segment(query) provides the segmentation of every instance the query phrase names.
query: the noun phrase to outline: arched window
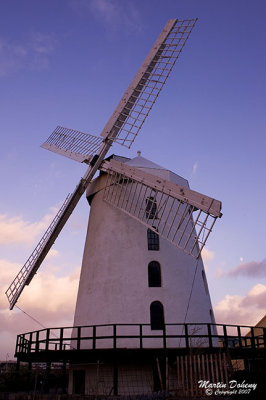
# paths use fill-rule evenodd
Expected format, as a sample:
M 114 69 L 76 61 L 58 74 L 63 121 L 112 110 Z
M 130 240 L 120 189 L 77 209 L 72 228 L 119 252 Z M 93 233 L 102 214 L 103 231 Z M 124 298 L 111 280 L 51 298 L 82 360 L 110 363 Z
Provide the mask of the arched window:
M 149 287 L 161 287 L 161 268 L 160 264 L 156 261 L 151 261 L 148 266 L 148 283 Z
M 145 210 L 146 214 L 146 218 L 148 219 L 152 219 L 156 218 L 157 205 L 156 201 L 154 197 L 150 197 L 146 198 L 146 208 Z
M 158 301 L 155 301 L 151 303 L 150 308 L 150 317 L 151 329 L 154 330 L 160 330 L 164 328 L 164 311 L 162 303 Z
M 147 232 L 147 236 L 148 250 L 159 250 L 159 235 L 155 232 L 150 229 L 148 229 Z

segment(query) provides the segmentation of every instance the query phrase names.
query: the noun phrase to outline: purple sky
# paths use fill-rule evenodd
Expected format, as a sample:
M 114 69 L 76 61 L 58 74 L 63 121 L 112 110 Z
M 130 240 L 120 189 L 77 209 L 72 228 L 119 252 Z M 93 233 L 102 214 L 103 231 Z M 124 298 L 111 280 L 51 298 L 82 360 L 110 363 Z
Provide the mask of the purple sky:
M 112 152 L 129 157 L 135 157 L 137 150 L 141 150 L 143 156 L 188 179 L 192 188 L 223 201 L 223 216 L 217 223 L 208 243 L 205 256 L 208 280 L 217 322 L 255 324 L 266 312 L 265 240 L 266 220 L 264 209 L 265 189 L 266 63 L 266 3 L 262 0 L 130 0 L 45 0 L 1 0 L 0 5 L 0 128 L 2 142 L 0 160 L 1 195 L 0 200 L 0 309 L 0 359 L 13 357 L 16 333 L 41 328 L 17 309 L 9 313 L 7 302 L 3 293 L 36 244 L 55 210 L 74 187 L 85 171 L 84 166 L 39 148 L 56 126 L 60 125 L 98 135 L 166 22 L 170 18 L 199 18 L 193 31 L 168 82 L 131 150 L 115 145 Z M 88 207 L 84 196 L 78 206 L 32 285 L 26 289 L 18 305 L 46 326 L 72 324 L 76 290 L 88 215 Z

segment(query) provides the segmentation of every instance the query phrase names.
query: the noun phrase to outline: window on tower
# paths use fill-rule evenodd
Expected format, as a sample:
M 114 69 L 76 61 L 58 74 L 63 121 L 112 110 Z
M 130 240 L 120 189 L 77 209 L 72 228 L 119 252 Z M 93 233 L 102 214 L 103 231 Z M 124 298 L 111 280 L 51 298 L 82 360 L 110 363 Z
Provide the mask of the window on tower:
M 160 330 L 164 328 L 164 323 L 165 325 L 164 318 L 164 311 L 162 303 L 158 301 L 155 301 L 151 303 L 150 308 L 150 317 L 151 329 L 154 330 Z
M 148 219 L 152 219 L 156 218 L 157 206 L 157 205 L 156 201 L 154 197 L 149 197 L 147 198 L 146 199 L 146 208 L 145 210 L 146 214 L 146 218 Z
M 155 232 L 150 229 L 148 229 L 147 232 L 147 238 L 148 246 L 148 250 L 154 250 L 158 251 L 159 249 L 159 235 Z
M 161 268 L 160 264 L 156 261 L 151 261 L 148 266 L 148 281 L 149 287 L 161 287 Z

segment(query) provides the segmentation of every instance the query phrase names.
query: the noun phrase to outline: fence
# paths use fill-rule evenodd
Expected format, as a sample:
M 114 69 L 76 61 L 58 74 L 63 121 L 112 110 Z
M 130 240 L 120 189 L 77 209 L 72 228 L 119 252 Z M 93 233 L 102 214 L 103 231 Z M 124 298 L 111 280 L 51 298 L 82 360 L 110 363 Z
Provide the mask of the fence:
M 35 331 L 18 335 L 16 346 L 16 356 L 37 353 L 45 351 L 71 351 L 126 348 L 138 349 L 159 348 L 165 349 L 180 348 L 190 349 L 193 348 L 233 348 L 258 349 L 266 347 L 266 328 L 258 327 L 217 324 L 188 323 L 186 324 L 165 324 L 162 330 L 153 330 L 149 324 L 116 324 L 70 327 L 52 328 Z

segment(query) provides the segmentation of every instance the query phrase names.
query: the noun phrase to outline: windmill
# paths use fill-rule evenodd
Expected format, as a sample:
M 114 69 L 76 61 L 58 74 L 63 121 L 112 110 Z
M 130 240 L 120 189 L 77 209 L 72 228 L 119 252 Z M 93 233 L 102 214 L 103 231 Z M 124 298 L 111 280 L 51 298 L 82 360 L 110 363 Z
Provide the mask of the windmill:
M 196 22 L 196 19 L 186 20 L 173 19 L 168 21 L 107 123 L 98 137 L 89 134 L 58 126 L 42 147 L 80 162 L 87 163 L 89 167 L 71 195 L 67 197 L 60 209 L 34 250 L 9 287 L 6 292 L 11 309 L 14 307 L 25 286 L 30 283 L 48 252 L 70 216 L 97 171 L 107 172 L 108 177 L 105 193 L 105 200 L 142 223 L 155 233 L 160 235 L 197 259 L 217 218 L 221 216 L 221 203 L 207 196 L 191 190 L 187 187 L 173 183 L 164 179 L 159 179 L 148 173 L 114 160 L 103 160 L 114 142 L 130 148 L 163 87 Z M 135 191 L 134 200 L 130 203 L 127 199 L 128 194 L 125 187 L 128 182 L 133 183 Z M 137 202 L 142 192 L 149 193 L 149 203 L 145 207 Z M 156 203 L 159 211 L 155 214 L 153 210 Z
M 202 260 L 200 255 L 217 218 L 221 217 L 221 202 L 190 189 L 186 180 L 139 156 L 132 160 L 117 156 L 105 157 L 114 142 L 130 148 L 154 104 L 183 48 L 197 20 L 184 20 L 173 19 L 168 21 L 101 133 L 99 137 L 58 126 L 41 147 L 88 165 L 88 169 L 73 192 L 65 201 L 35 249 L 6 291 L 11 310 L 15 305 L 25 286 L 29 285 L 45 257 L 85 191 L 91 207 L 90 219 L 84 254 L 73 329 L 70 338 L 71 348 L 87 350 L 89 342 L 96 349 L 96 326 L 100 335 L 97 348 L 106 348 L 106 343 L 100 340 L 109 338 L 108 326 L 100 324 L 113 324 L 115 349 L 117 324 L 122 324 L 122 339 L 127 332 L 124 323 L 147 323 L 147 303 L 150 308 L 151 322 L 149 330 L 164 330 L 165 321 L 162 303 L 158 297 L 167 297 L 171 314 L 166 314 L 166 321 L 172 323 L 176 320 L 213 323 L 212 310 Z M 141 265 L 147 255 L 142 249 L 139 240 L 143 235 L 147 238 L 150 255 L 159 249 L 159 237 L 162 246 L 161 256 L 167 265 L 164 278 L 168 283 L 167 296 L 165 291 L 158 292 L 162 280 L 159 261 L 149 259 L 149 295 L 143 289 L 143 269 Z M 45 343 L 45 351 L 50 349 L 50 329 L 44 341 L 37 332 L 32 333 L 29 340 L 18 339 L 19 349 L 28 354 L 39 353 L 40 347 Z M 118 374 L 117 357 L 113 361 L 113 393 L 117 394 Z M 80 381 L 79 371 L 74 366 L 70 373 L 78 375 L 69 381 L 74 384 Z M 191 300 L 191 282 L 195 283 L 193 303 L 189 314 L 188 305 Z M 156 336 L 149 335 L 148 346 L 156 348 Z M 179 270 L 173 275 L 173 262 L 176 258 L 180 261 Z M 60 328 L 59 349 L 63 348 L 63 328 Z M 126 339 L 120 342 L 123 348 L 135 346 L 134 341 L 129 345 Z M 140 325 L 141 334 L 140 341 L 142 349 L 143 326 Z M 178 285 L 183 294 L 181 299 L 176 289 Z M 87 367 L 89 380 L 93 380 L 93 375 Z M 71 387 L 70 392 L 81 393 L 81 389 L 75 390 Z M 130 295 L 128 282 L 133 282 Z M 93 322 L 93 329 L 84 327 Z M 99 177 L 92 180 L 99 169 Z M 148 374 L 152 368 L 150 363 Z M 123 263 L 128 265 L 123 269 Z M 156 293 L 156 299 L 151 301 Z
M 42 147 L 88 165 L 88 169 L 72 194 L 68 196 L 35 249 L 6 292 L 12 310 L 25 286 L 29 284 L 85 190 L 91 209 L 82 265 L 81 274 L 73 326 L 49 328 L 18 335 L 16 346 L 17 368 L 21 361 L 28 362 L 29 374 L 33 362 L 46 362 L 46 382 L 52 362 L 62 362 L 64 371 L 69 363 L 68 393 L 111 396 L 130 395 L 144 395 L 149 399 L 162 399 L 169 394 L 202 397 L 210 394 L 209 388 L 198 386 L 198 382 L 222 382 L 229 389 L 228 382 L 233 370 L 231 360 L 242 360 L 251 372 L 261 375 L 261 383 L 264 383 L 266 338 L 266 329 L 262 327 L 249 327 L 250 331 L 246 335 L 247 326 L 215 324 L 201 253 L 217 218 L 221 217 L 221 202 L 190 189 L 187 181 L 174 173 L 142 157 L 140 153 L 132 159 L 114 155 L 104 158 L 114 142 L 130 148 L 164 85 L 197 20 L 169 20 L 104 128 L 100 137 L 58 126 Z M 93 179 L 98 169 L 99 177 Z

